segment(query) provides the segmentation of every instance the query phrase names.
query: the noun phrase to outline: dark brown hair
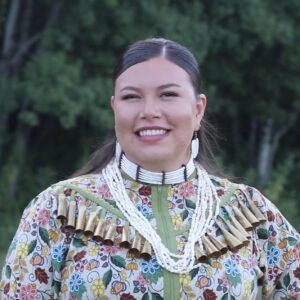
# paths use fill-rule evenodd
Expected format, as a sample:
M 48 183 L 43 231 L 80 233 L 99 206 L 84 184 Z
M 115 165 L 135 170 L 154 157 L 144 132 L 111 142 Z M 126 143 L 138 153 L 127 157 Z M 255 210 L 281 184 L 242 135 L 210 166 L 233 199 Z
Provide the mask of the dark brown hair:
M 186 48 L 176 42 L 160 38 L 152 38 L 140 41 L 139 41 L 129 46 L 127 50 L 123 54 L 114 69 L 113 76 L 113 87 L 117 79 L 122 73 L 132 66 L 156 57 L 163 57 L 177 65 L 186 71 L 189 76 L 194 89 L 195 95 L 198 96 L 201 91 L 201 84 L 202 82 L 197 61 L 192 53 Z M 219 173 L 214 166 L 215 162 L 211 144 L 212 139 L 214 141 L 213 127 L 203 118 L 201 122 L 201 128 L 197 133 L 199 140 L 199 153 L 196 159 L 199 162 L 206 168 L 209 173 Z M 93 173 L 98 173 L 104 168 L 113 157 L 115 153 L 115 147 L 116 137 L 111 137 L 95 152 L 92 155 L 86 165 L 74 173 L 72 177 Z

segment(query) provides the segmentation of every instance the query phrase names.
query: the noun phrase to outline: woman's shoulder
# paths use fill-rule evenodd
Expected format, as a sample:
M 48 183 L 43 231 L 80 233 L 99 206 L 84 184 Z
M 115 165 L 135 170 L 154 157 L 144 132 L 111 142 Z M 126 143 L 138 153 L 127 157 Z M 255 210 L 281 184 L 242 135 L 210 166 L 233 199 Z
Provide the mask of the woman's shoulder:
M 101 184 L 105 183 L 104 180 L 100 172 L 100 174 L 87 174 L 76 177 L 69 178 L 64 180 L 62 180 L 51 185 L 49 188 L 55 190 L 59 189 L 61 187 L 74 187 L 93 190 L 93 188 Z
M 225 201 L 228 203 L 229 200 L 238 196 L 244 195 L 244 198 L 248 198 L 245 200 L 252 201 L 265 201 L 265 197 L 263 195 L 259 190 L 252 186 L 248 185 L 244 183 L 240 183 L 236 182 L 231 179 L 226 178 L 213 175 L 210 175 L 210 179 L 216 190 L 217 194 L 220 198 L 227 198 L 228 201 Z
M 257 228 L 259 235 L 259 237 L 267 235 L 267 231 L 270 232 L 278 231 L 277 235 L 283 234 L 284 235 L 290 234 L 300 239 L 300 235 L 288 221 L 281 212 L 277 206 L 273 203 L 271 199 L 261 191 L 255 187 L 242 183 L 236 183 L 230 180 L 218 177 L 212 176 L 212 180 L 214 184 L 218 183 L 219 187 L 216 188 L 218 194 L 221 200 L 221 206 L 225 207 L 227 206 L 234 207 L 238 207 L 243 214 L 247 214 L 248 210 L 258 219 L 260 225 Z M 288 199 L 284 200 L 288 202 Z
M 53 211 L 56 211 L 59 205 L 60 199 L 64 199 L 64 201 L 68 202 L 73 199 L 76 192 L 76 202 L 78 202 L 79 198 L 85 199 L 93 196 L 98 194 L 99 190 L 105 183 L 101 176 L 97 174 L 89 174 L 80 176 L 59 181 L 49 186 L 38 194 L 30 201 L 24 211 L 29 211 L 35 209 L 46 208 Z
M 94 194 L 98 191 L 101 186 L 105 185 L 105 182 L 102 176 L 98 174 L 87 174 L 76 177 L 70 178 L 59 181 L 52 184 L 42 191 L 34 198 L 32 202 L 36 202 L 38 200 L 46 200 L 49 198 L 59 198 L 59 195 L 63 195 L 68 196 L 73 190 L 78 192 L 83 191 L 86 193 Z
M 286 223 L 286 227 L 289 228 L 291 227 L 280 211 L 272 201 L 257 188 L 243 183 L 237 183 L 233 181 L 228 179 L 215 176 L 210 176 L 211 180 L 214 185 L 216 189 L 217 194 L 220 200 L 220 206 L 226 209 L 234 207 L 233 208 L 237 207 L 243 214 L 248 213 L 248 208 L 250 211 L 250 213 L 254 214 L 256 218 L 261 219 L 260 223 L 264 223 L 265 220 L 267 224 L 272 225 L 282 223 Z
M 245 200 L 251 201 L 255 201 L 265 205 L 268 202 L 270 202 L 263 194 L 260 190 L 253 186 L 249 185 L 245 183 L 235 182 L 234 180 L 222 177 L 211 175 L 210 174 L 210 178 L 212 182 L 215 187 L 218 194 L 218 196 L 224 196 L 224 195 L 228 197 L 231 196 L 244 195 L 244 197 L 248 199 Z

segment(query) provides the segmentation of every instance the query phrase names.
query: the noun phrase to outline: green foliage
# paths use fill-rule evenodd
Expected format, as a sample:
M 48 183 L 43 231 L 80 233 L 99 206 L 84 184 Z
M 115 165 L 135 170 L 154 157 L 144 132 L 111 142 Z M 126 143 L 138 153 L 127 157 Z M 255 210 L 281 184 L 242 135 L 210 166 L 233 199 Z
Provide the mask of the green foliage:
M 19 88 L 18 83 L 20 82 L 14 78 L 6 79 L 8 78 L 0 78 L 0 93 L 2 101 L 0 101 L 0 108 L 1 114 L 6 113 L 10 113 L 14 111 L 17 107 L 18 105 L 16 97 Z
M 295 174 L 296 170 L 295 169 L 295 160 L 292 156 L 284 161 L 276 168 L 272 171 L 270 179 L 267 185 L 264 189 L 265 195 L 271 199 L 272 201 L 288 219 L 299 231 L 300 229 L 299 216 L 300 212 L 299 199 L 299 194 L 297 191 L 297 187 L 294 186 L 294 182 L 290 180 Z
M 66 60 L 65 54 L 59 52 L 54 54 L 46 53 L 38 57 L 28 65 L 24 71 L 25 73 L 23 84 L 24 84 L 25 97 L 31 100 L 31 109 L 37 114 L 41 114 L 54 115 L 60 122 L 62 126 L 67 129 L 72 127 L 76 124 L 76 119 L 81 111 L 83 106 L 82 99 L 83 101 L 81 89 L 81 80 L 80 76 L 81 68 L 79 63 L 68 63 Z

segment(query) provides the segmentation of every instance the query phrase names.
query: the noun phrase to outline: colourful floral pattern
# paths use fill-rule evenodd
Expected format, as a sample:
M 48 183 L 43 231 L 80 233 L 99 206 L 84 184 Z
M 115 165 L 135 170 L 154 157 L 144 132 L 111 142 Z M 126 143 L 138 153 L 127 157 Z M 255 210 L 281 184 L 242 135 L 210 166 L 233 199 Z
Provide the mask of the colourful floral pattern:
M 267 253 L 268 265 L 272 267 L 273 266 L 277 264 L 279 260 L 279 253 L 280 255 L 279 249 L 276 249 L 278 248 L 272 246 L 271 248 L 267 250 Z
M 238 270 L 236 262 L 234 260 L 230 259 L 231 260 L 226 261 L 224 264 L 226 272 L 229 276 L 235 277 L 239 274 L 239 270 Z
M 150 273 L 152 276 L 156 271 L 156 270 L 160 269 L 160 267 L 155 257 L 147 261 L 142 261 L 141 264 L 142 272 L 145 273 Z
M 61 262 L 62 262 L 64 254 L 67 249 L 66 247 L 62 245 L 57 245 L 59 246 L 54 246 L 53 248 L 52 255 L 52 259 L 55 260 L 60 263 Z
M 26 300 L 30 300 L 35 299 L 37 293 L 36 286 L 35 284 L 26 284 L 28 285 L 24 285 L 21 287 L 20 294 L 21 299 Z
M 149 261 L 135 258 L 118 245 L 108 246 L 66 228 L 56 219 L 58 191 L 54 185 L 36 197 L 25 210 L 18 230 L 9 248 L 0 283 L 0 299 L 125 299 L 129 300 L 140 299 L 167 299 L 168 295 L 164 294 L 164 281 L 169 279 L 168 274 L 159 264 L 154 254 Z M 240 184 L 239 188 L 253 200 L 263 210 L 268 220 L 253 232 L 249 245 L 238 250 L 228 252 L 218 258 L 213 258 L 186 274 L 178 275 L 179 299 L 255 299 L 258 281 L 262 282 L 264 295 L 268 299 L 296 298 L 300 292 L 300 249 L 299 234 L 293 229 L 276 208 L 255 189 Z M 176 234 L 177 254 L 183 253 L 186 241 L 183 231 L 190 222 L 194 211 L 197 188 L 197 179 L 195 178 L 188 182 L 167 186 L 165 205 Z M 155 227 L 157 217 L 152 210 L 152 187 L 126 179 L 124 182 L 129 195 L 136 207 Z M 115 206 L 114 202 L 107 186 L 102 177 L 97 175 L 88 175 L 66 181 Z M 212 176 L 212 181 L 217 188 L 218 195 L 225 198 L 231 184 L 227 181 Z M 88 210 L 94 208 L 99 216 L 103 212 L 100 205 L 95 206 L 90 198 L 85 203 Z M 68 201 L 72 195 L 72 190 L 66 187 L 63 192 Z M 74 197 L 77 204 L 84 198 L 77 192 Z M 117 233 L 124 222 L 117 218 Z M 105 216 L 106 220 L 111 220 L 114 216 L 108 211 Z M 236 206 L 236 199 L 233 195 L 229 200 Z M 232 204 L 227 204 L 223 218 L 227 217 L 226 212 Z M 213 233 L 218 236 L 217 227 L 212 227 Z

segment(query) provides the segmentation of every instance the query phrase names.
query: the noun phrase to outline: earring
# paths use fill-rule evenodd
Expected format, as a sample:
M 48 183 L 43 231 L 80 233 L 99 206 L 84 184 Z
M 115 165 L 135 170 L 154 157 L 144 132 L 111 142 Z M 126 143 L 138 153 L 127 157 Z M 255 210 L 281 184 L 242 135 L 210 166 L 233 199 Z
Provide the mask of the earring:
M 199 141 L 196 130 L 194 133 L 194 134 L 191 144 L 191 151 L 193 159 L 194 159 L 198 156 L 199 150 Z
M 119 145 L 118 141 L 116 141 L 115 150 L 115 156 L 118 162 L 118 160 L 120 160 L 122 152 L 122 150 L 120 144 Z

